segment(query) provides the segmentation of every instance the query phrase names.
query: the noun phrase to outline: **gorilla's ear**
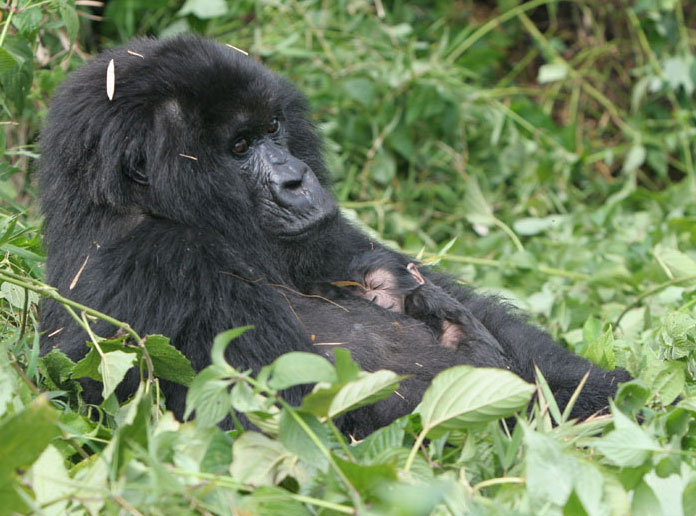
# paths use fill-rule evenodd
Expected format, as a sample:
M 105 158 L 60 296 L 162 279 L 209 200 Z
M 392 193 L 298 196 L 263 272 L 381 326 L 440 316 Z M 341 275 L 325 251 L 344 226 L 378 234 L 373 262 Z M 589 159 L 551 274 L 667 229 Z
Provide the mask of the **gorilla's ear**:
M 149 182 L 146 172 L 146 159 L 143 153 L 142 144 L 130 138 L 123 153 L 121 165 L 123 174 L 131 180 L 139 185 L 148 186 Z

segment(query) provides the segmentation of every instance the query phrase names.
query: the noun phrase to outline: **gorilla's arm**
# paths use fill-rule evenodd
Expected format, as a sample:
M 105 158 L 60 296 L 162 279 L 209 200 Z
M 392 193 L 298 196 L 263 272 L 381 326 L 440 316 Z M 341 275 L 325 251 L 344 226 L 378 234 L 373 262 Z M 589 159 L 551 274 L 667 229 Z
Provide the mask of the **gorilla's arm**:
M 212 239 L 210 234 L 163 220 L 147 217 L 121 240 L 91 248 L 89 259 L 73 290 L 66 288 L 72 278 L 63 278 L 60 290 L 69 297 L 88 306 L 95 306 L 116 319 L 128 322 L 139 335 L 164 334 L 191 362 L 197 372 L 210 364 L 210 351 L 214 336 L 227 329 L 248 325 L 255 326 L 230 344 L 227 351 L 227 358 L 234 367 L 256 371 L 282 354 L 291 351 L 315 351 L 303 329 L 288 307 L 283 291 L 272 286 L 266 281 L 256 281 L 253 268 L 229 258 L 235 254 L 222 239 Z M 84 344 L 89 337 L 68 315 L 62 307 L 48 300 L 43 308 L 44 318 L 53 324 L 45 327 L 44 350 L 58 346 L 74 360 L 82 358 L 88 349 Z M 168 405 L 180 418 L 183 414 L 185 399 L 185 386 L 173 384 L 167 389 Z M 102 337 L 113 337 L 117 328 L 101 321 L 94 325 L 95 332 Z M 137 375 L 132 375 L 118 391 L 125 396 L 133 392 L 137 384 Z M 297 389 L 285 393 L 291 404 L 300 402 L 301 391 Z
M 527 381 L 535 382 L 534 365 L 540 368 L 561 408 L 565 406 L 585 374 L 591 372 L 572 412 L 572 417 L 586 417 L 608 406 L 608 398 L 615 395 L 618 383 L 630 380 L 630 375 L 623 369 L 605 371 L 557 344 L 546 332 L 532 325 L 509 305 L 496 298 L 477 294 L 473 289 L 459 285 L 450 276 L 425 269 L 421 271 L 428 282 L 412 292 L 412 301 L 406 295 L 406 314 L 433 327 L 433 318 L 437 319 L 436 324 L 445 318 L 453 320 L 462 331 L 456 353 L 449 354 L 433 349 L 427 350 L 442 360 L 451 359 L 450 366 L 463 363 L 478 366 L 496 367 L 511 370 Z M 343 249 L 343 263 L 350 263 L 349 275 L 357 268 L 362 274 L 373 266 L 383 268 L 399 278 L 407 274 L 406 268 L 411 258 L 389 250 L 380 245 L 368 249 L 356 247 Z M 395 370 L 401 372 L 404 363 L 395 363 Z M 419 351 L 410 349 L 411 356 Z
M 538 367 L 547 381 L 559 405 L 563 409 L 585 374 L 591 371 L 580 396 L 575 404 L 571 416 L 583 418 L 608 407 L 608 398 L 615 396 L 618 383 L 630 380 L 630 375 L 623 369 L 607 371 L 600 368 L 583 358 L 558 345 L 547 333 L 531 324 L 511 307 L 498 299 L 478 294 L 472 289 L 455 284 L 450 277 L 441 274 L 431 273 L 427 276 L 446 290 L 474 314 L 502 345 L 514 372 L 527 381 L 535 382 L 534 365 Z

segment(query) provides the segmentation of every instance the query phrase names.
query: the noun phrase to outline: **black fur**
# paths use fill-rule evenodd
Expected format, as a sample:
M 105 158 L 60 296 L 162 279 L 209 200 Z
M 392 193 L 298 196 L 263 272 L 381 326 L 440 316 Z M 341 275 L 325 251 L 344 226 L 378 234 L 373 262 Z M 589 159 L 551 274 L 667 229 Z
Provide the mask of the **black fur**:
M 350 225 L 335 210 L 317 136 L 308 115 L 306 100 L 288 83 L 236 49 L 190 36 L 162 41 L 143 39 L 104 53 L 70 76 L 54 99 L 42 138 L 40 185 L 47 254 L 47 280 L 63 294 L 129 323 L 139 334 L 166 333 L 199 371 L 208 364 L 212 338 L 224 329 L 251 324 L 255 327 L 229 346 L 228 359 L 236 368 L 257 370 L 287 351 L 329 352 L 331 343 L 343 343 L 366 371 L 387 368 L 412 375 L 391 398 L 342 421 L 342 429 L 362 435 L 413 409 L 434 374 L 457 363 L 508 368 L 530 382 L 536 362 L 563 406 L 587 370 L 592 372 L 573 414 L 582 417 L 604 408 L 619 382 L 629 378 L 624 370 L 605 372 L 556 345 L 546 333 L 534 327 L 497 300 L 479 295 L 442 274 L 423 272 L 435 290 L 429 301 L 440 307 L 455 299 L 492 339 L 493 345 L 462 342 L 458 349 L 443 348 L 431 326 L 405 313 L 394 313 L 356 297 L 336 296 L 343 309 L 318 298 L 295 294 L 312 292 L 317 285 L 351 278 L 353 261 L 390 253 Z M 42 305 L 43 353 L 57 346 L 74 359 L 84 356 L 86 335 L 57 303 L 47 301 Z M 184 411 L 185 388 L 163 382 L 168 406 L 180 417 Z M 115 62 L 115 95 L 110 101 L 105 89 L 107 63 Z M 233 151 L 243 136 L 252 147 L 243 157 Z M 116 329 L 101 321 L 95 329 L 100 336 L 112 336 Z M 286 393 L 291 403 L 299 402 L 302 388 Z M 88 385 L 87 398 L 97 401 L 99 389 Z M 84 263 L 84 269 L 73 289 L 69 286 Z M 121 394 L 133 388 L 136 378 L 131 378 Z M 393 253 L 396 260 L 407 264 L 408 258 Z M 281 129 L 274 134 L 274 119 L 279 119 Z

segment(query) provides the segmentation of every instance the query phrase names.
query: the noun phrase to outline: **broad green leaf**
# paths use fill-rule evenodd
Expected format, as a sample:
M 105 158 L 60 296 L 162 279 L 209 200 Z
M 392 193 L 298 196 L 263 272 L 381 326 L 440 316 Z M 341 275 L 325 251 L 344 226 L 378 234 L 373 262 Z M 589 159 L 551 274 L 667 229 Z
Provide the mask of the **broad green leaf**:
M 635 489 L 633 495 L 631 516 L 674 516 L 672 515 L 663 515 L 659 501 L 652 490 L 645 482 L 641 481 L 639 485 Z
M 642 465 L 650 456 L 652 452 L 660 450 L 659 444 L 636 423 L 632 421 L 615 407 L 612 402 L 612 412 L 614 416 L 614 423 L 615 429 L 595 442 L 595 447 L 609 459 L 619 466 L 630 467 L 637 467 Z
M 451 368 L 438 374 L 426 391 L 421 402 L 414 412 L 420 414 L 423 427 L 429 430 L 438 427 L 458 429 L 471 423 L 480 423 L 511 415 L 527 406 L 535 387 L 513 373 L 499 369 L 477 368 L 463 365 Z
M 77 35 L 79 27 L 79 19 L 75 8 L 74 1 L 68 0 L 60 0 L 58 4 L 61 17 L 65 26 L 69 42 L 73 42 Z
M 664 75 L 672 90 L 676 91 L 682 86 L 687 96 L 691 96 L 696 88 L 696 75 L 692 71 L 696 66 L 696 60 L 693 55 L 688 55 L 667 58 L 662 65 L 663 67 Z
M 696 479 L 692 479 L 685 487 L 683 491 L 682 498 L 682 503 L 684 514 L 696 514 Z
M 563 453 L 561 445 L 549 437 L 526 428 L 524 439 L 527 450 L 525 465 L 525 478 L 530 497 L 540 505 L 549 502 L 561 506 L 565 504 L 573 489 L 573 470 L 575 466 L 575 459 Z
M 650 396 L 651 392 L 642 380 L 631 380 L 633 381 L 623 383 L 619 387 L 614 401 L 621 411 L 630 414 L 634 414 L 644 406 Z
M 656 375 L 651 385 L 653 392 L 659 393 L 664 404 L 669 404 L 673 402 L 683 390 L 685 383 L 685 379 L 684 364 L 680 362 L 666 362 L 662 367 L 660 373 Z
M 669 312 L 663 319 L 658 331 L 659 342 L 661 346 L 659 353 L 660 358 L 664 358 L 670 360 L 676 360 L 690 355 L 696 348 L 696 319 L 687 313 L 679 312 Z
M 77 362 L 74 367 L 72 374 L 73 378 L 81 378 L 86 377 L 102 382 L 102 376 L 99 368 L 101 364 L 101 355 L 92 342 L 86 343 L 90 350 L 86 356 Z M 137 346 L 125 346 L 125 338 L 121 338 L 108 340 L 103 340 L 98 343 L 102 353 L 107 353 L 115 351 L 131 354 L 134 358 L 140 358 L 142 352 Z
M 279 433 L 278 437 L 280 441 L 286 449 L 292 452 L 309 464 L 321 470 L 325 470 L 328 463 L 328 459 L 320 450 L 312 440 L 308 433 L 302 428 L 293 415 L 289 413 L 287 409 L 283 409 L 281 415 Z M 327 430 L 314 415 L 296 411 L 295 415 L 302 420 L 310 430 L 324 445 L 327 449 L 329 448 Z
M 42 372 L 52 383 L 55 388 L 62 388 L 62 384 L 70 379 L 76 364 L 64 353 L 58 349 L 54 349 L 50 352 L 42 357 L 39 362 L 39 367 Z M 0 401 L 2 398 L 2 381 L 0 381 Z M 0 407 L 0 414 L 3 412 Z
M 342 86 L 348 97 L 356 101 L 365 107 L 369 107 L 372 103 L 375 96 L 375 92 L 373 83 L 370 79 L 364 78 L 357 78 L 353 79 L 348 79 L 342 82 Z
M 169 338 L 159 335 L 151 335 L 145 338 L 144 345 L 152 361 L 154 368 L 154 372 L 157 377 L 188 386 L 193 380 L 195 376 L 195 372 L 192 367 L 189 360 L 177 349 L 171 344 Z
M 270 367 L 271 371 L 271 376 L 268 381 L 268 385 L 273 388 L 280 390 L 297 385 L 320 382 L 325 382 L 332 383 L 337 381 L 336 372 L 333 365 L 325 358 L 315 353 L 297 352 L 291 352 L 281 356 L 273 362 Z
M 370 165 L 370 175 L 373 180 L 382 185 L 387 185 L 393 180 L 396 175 L 396 162 L 392 153 L 382 148 L 377 151 Z
M 573 475 L 574 490 L 588 516 L 604 516 L 606 513 L 606 502 L 603 498 L 604 484 L 604 477 L 602 473 L 594 464 L 587 462 L 573 456 L 575 463 L 571 470 Z
M 62 516 L 67 514 L 68 497 L 75 489 L 72 485 L 72 481 L 65 466 L 65 460 L 59 451 L 54 446 L 49 445 L 33 465 L 30 471 L 32 488 L 38 504 L 42 506 L 42 514 L 46 516 Z
M 104 401 L 109 397 L 124 378 L 129 369 L 134 366 L 137 360 L 137 356 L 132 353 L 128 353 L 121 351 L 114 351 L 105 353 L 98 367 L 99 372 L 103 383 L 102 394 Z
M 360 368 L 358 364 L 352 360 L 351 355 L 349 350 L 342 348 L 336 348 L 333 350 L 335 359 L 335 368 L 338 382 L 342 383 L 354 380 L 359 376 Z
M 326 417 L 333 418 L 351 410 L 374 403 L 391 395 L 404 377 L 387 370 L 380 370 L 373 373 L 363 373 L 356 379 L 341 386 L 337 385 L 326 387 L 318 385 L 312 393 L 305 397 L 302 404 L 302 410 L 313 414 L 318 417 Z
M 39 457 L 51 440 L 60 435 L 60 430 L 57 424 L 57 413 L 43 397 L 38 397 L 30 405 L 20 412 L 4 420 L 0 426 L 0 473 L 9 473 L 21 468 L 27 468 Z
M 402 418 L 387 426 L 379 429 L 372 433 L 359 443 L 353 446 L 352 449 L 354 456 L 361 458 L 364 462 L 371 463 L 373 459 L 386 450 L 398 448 L 402 446 L 405 434 L 406 418 Z
M 334 456 L 334 461 L 358 492 L 368 496 L 372 495 L 386 484 L 394 482 L 397 478 L 397 473 L 395 465 L 380 464 L 372 465 L 362 465 L 347 461 L 335 455 Z
M 195 377 L 187 392 L 186 399 L 186 407 L 184 418 L 188 418 L 195 410 L 196 416 L 196 423 L 203 428 L 217 424 L 229 413 L 231 407 L 230 396 L 228 391 L 231 381 L 227 376 L 228 371 L 224 368 L 213 365 L 206 368 Z
M 218 367 L 224 368 L 230 371 L 234 370 L 225 359 L 225 351 L 231 341 L 237 338 L 248 330 L 253 328 L 253 326 L 243 326 L 245 327 L 234 328 L 223 332 L 217 335 L 214 339 L 211 351 L 211 360 L 212 364 Z
M 696 261 L 689 256 L 676 249 L 667 247 L 660 244 L 655 247 L 654 253 L 660 264 L 667 268 L 671 277 L 678 279 L 696 275 Z M 696 284 L 696 280 L 686 283 L 681 285 L 689 285 Z
M 87 508 L 87 513 L 97 515 L 106 502 L 104 497 L 94 496 L 94 492 L 101 492 L 109 490 L 109 466 L 113 458 L 117 445 L 118 439 L 112 439 L 100 453 L 91 455 L 88 459 L 84 460 L 71 470 L 74 482 L 80 486 L 74 496 L 78 499 L 82 500 L 82 504 Z
M 253 390 L 249 384 L 243 381 L 238 381 L 233 387 L 230 393 L 230 401 L 234 409 L 243 413 L 251 411 L 257 411 L 263 409 L 262 403 L 263 399 L 259 399 L 260 395 L 255 394 Z
M 8 71 L 15 67 L 19 62 L 8 52 L 4 48 L 0 48 L 0 73 Z
M 584 354 L 589 360 L 605 369 L 611 370 L 615 368 L 614 341 L 612 329 L 610 327 L 599 337 L 593 340 L 589 345 Z
M 464 201 L 464 207 L 466 211 L 466 216 L 470 223 L 475 224 L 480 224 L 487 226 L 493 223 L 493 211 L 483 195 L 476 176 L 471 175 L 467 181 L 466 190 Z
M 284 479 L 288 472 L 283 466 L 284 461 L 293 457 L 279 442 L 271 439 L 257 432 L 250 431 L 243 433 L 233 444 L 233 459 L 230 469 L 231 476 L 239 481 L 257 485 L 275 485 Z

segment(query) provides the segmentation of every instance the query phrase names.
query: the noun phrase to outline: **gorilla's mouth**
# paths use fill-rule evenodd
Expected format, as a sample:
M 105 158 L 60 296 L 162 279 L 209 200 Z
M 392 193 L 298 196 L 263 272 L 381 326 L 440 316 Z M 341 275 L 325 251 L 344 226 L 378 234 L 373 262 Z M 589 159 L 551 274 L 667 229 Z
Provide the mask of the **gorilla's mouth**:
M 314 206 L 310 213 L 303 213 L 299 214 L 290 212 L 290 210 L 281 209 L 282 214 L 273 209 L 274 213 L 267 213 L 263 224 L 266 228 L 267 232 L 278 239 L 286 241 L 295 241 L 309 237 L 320 232 L 336 218 L 338 214 L 338 208 L 332 197 L 328 198 L 326 202 L 318 206 Z

